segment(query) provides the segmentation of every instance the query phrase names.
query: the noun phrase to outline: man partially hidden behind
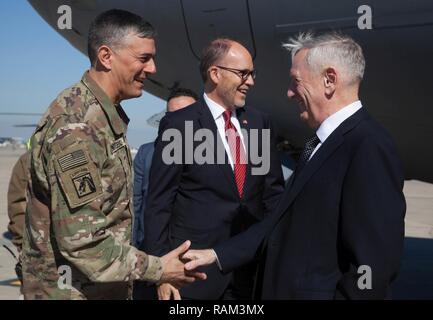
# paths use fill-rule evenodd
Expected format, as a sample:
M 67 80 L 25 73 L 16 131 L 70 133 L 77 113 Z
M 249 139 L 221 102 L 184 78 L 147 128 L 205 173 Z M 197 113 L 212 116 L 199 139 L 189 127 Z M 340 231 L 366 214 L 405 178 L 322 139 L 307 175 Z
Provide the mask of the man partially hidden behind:
M 196 277 L 205 278 L 204 274 L 185 274 L 183 264 L 177 256 L 189 247 L 188 241 L 162 258 L 149 255 L 131 246 L 132 193 L 131 156 L 125 133 L 129 120 L 120 105 L 122 100 L 141 96 L 145 78 L 156 71 L 154 62 L 155 50 L 155 30 L 139 16 L 122 10 L 110 10 L 99 15 L 89 28 L 88 49 L 91 66 L 79 82 L 61 93 L 49 107 L 32 136 L 28 209 L 26 214 L 22 256 L 24 284 L 23 291 L 26 299 L 125 299 L 130 297 L 130 282 L 134 280 L 157 282 L 170 282 L 177 287 L 193 281 Z
M 133 235 L 133 243 L 136 248 L 143 249 L 143 245 L 145 228 L 144 214 L 146 206 L 146 198 L 148 194 L 149 184 L 149 177 L 154 149 L 154 142 L 141 145 L 134 159 L 134 171 L 133 194 L 134 212 Z M 177 88 L 171 91 L 167 99 L 166 112 L 173 112 L 181 109 L 196 102 L 198 98 L 195 92 L 188 89 L 182 88 Z M 133 296 L 134 300 L 147 299 L 156 299 L 157 297 L 154 286 L 151 287 L 146 283 L 139 281 L 134 282 Z
M 21 292 L 22 290 L 22 270 L 21 257 L 25 214 L 27 207 L 27 189 L 29 169 L 29 157 L 30 153 L 28 151 L 20 156 L 13 168 L 9 182 L 7 198 L 8 204 L 8 215 L 9 217 L 8 230 L 12 235 L 12 241 L 18 252 L 18 260 L 15 269 L 18 278 L 21 282 Z
M 28 178 L 29 152 L 26 152 L 20 156 L 13 168 L 8 187 L 8 211 L 9 219 L 8 230 L 12 235 L 12 242 L 20 253 L 22 249 L 24 218 L 27 206 L 26 193 Z
M 134 207 L 133 242 L 134 246 L 139 249 L 143 247 L 144 233 L 144 213 L 146 206 L 146 198 L 148 193 L 149 181 L 149 177 L 152 159 L 154 151 L 154 142 L 141 145 L 134 159 L 134 179 L 133 188 L 134 192 L 133 197 Z M 198 98 L 195 92 L 189 89 L 183 88 L 176 88 L 170 92 L 169 96 L 167 99 L 166 112 L 173 112 L 181 109 L 196 102 Z

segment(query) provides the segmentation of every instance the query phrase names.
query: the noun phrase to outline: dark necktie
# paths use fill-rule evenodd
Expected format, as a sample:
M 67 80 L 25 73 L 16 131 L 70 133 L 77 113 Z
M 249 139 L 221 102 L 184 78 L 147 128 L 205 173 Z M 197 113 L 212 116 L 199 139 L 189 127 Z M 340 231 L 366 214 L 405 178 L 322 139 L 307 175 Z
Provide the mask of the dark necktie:
M 246 174 L 246 159 L 245 152 L 241 144 L 241 139 L 235 127 L 231 121 L 231 111 L 227 110 L 223 112 L 223 116 L 225 123 L 225 131 L 226 137 L 230 150 L 233 162 L 234 168 L 234 174 L 237 187 L 239 195 L 242 199 L 244 185 Z
M 299 173 L 303 168 L 305 166 L 314 150 L 320 142 L 320 141 L 316 134 L 313 134 L 315 135 L 308 139 L 306 143 L 299 159 L 298 165 L 296 169 L 297 173 Z

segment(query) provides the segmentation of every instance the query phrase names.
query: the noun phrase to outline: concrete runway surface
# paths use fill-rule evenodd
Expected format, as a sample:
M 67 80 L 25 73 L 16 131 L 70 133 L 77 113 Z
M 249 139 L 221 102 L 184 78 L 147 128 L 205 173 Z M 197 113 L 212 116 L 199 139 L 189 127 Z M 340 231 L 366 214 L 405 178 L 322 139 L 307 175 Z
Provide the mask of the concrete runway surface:
M 412 180 L 405 182 L 404 192 L 407 200 L 406 231 L 405 250 L 399 277 L 394 284 L 393 292 L 394 299 L 433 299 L 433 184 Z M 0 273 L 0 300 L 13 300 L 19 298 L 19 291 L 14 270 L 15 262 L 13 256 L 3 247 L 4 243 L 16 253 L 14 246 L 2 236 L 7 230 L 8 219 L 7 212 L 7 190 L 12 168 L 19 156 L 23 153 L 24 149 L 14 149 L 10 147 L 0 148 Z

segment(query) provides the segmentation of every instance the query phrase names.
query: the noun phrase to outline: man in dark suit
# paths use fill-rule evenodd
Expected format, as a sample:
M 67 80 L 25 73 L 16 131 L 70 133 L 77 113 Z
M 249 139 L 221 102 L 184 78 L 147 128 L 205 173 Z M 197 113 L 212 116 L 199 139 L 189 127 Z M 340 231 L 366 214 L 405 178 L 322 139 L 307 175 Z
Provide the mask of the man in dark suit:
M 134 159 L 134 177 L 133 192 L 134 214 L 133 237 L 133 243 L 136 248 L 140 248 L 143 246 L 144 236 L 144 222 L 145 200 L 148 194 L 149 176 L 154 149 L 154 142 L 141 145 Z M 192 104 L 197 101 L 198 98 L 195 92 L 191 90 L 183 88 L 176 88 L 171 91 L 167 99 L 166 112 L 173 112 Z
M 301 119 L 315 130 L 315 135 L 307 142 L 297 167 L 276 209 L 264 220 L 226 243 L 215 246 L 213 250 L 189 251 L 183 257 L 193 260 L 186 265 L 187 270 L 218 261 L 221 271 L 227 272 L 247 262 L 260 252 L 262 258 L 260 271 L 262 279 L 261 297 L 265 299 L 384 299 L 390 297 L 390 285 L 397 275 L 402 255 L 404 235 L 405 200 L 402 192 L 403 184 L 402 167 L 392 140 L 382 126 L 370 117 L 358 98 L 358 89 L 364 73 L 365 63 L 361 48 L 352 38 L 339 34 L 330 33 L 315 37 L 311 34 L 302 34 L 284 46 L 292 51 L 291 83 L 287 95 L 299 103 Z
M 176 112 L 167 114 L 161 122 L 151 169 L 149 193 L 145 215 L 146 225 L 145 248 L 153 252 L 167 252 L 183 239 L 191 239 L 193 248 L 205 248 L 213 246 L 228 239 L 253 223 L 260 220 L 275 207 L 284 187 L 280 161 L 277 153 L 269 119 L 262 113 L 245 105 L 246 94 L 254 84 L 255 73 L 252 58 L 247 49 L 237 42 L 227 39 L 216 39 L 204 50 L 200 67 L 201 74 L 204 81 L 204 95 L 197 103 Z M 234 274 L 222 275 L 214 265 L 207 268 L 208 279 L 204 285 L 195 285 L 179 292 L 172 286 L 159 286 L 158 293 L 160 299 L 178 298 L 197 299 L 250 299 L 255 269 L 253 264 Z M 263 161 L 258 161 L 257 155 L 264 155 Z

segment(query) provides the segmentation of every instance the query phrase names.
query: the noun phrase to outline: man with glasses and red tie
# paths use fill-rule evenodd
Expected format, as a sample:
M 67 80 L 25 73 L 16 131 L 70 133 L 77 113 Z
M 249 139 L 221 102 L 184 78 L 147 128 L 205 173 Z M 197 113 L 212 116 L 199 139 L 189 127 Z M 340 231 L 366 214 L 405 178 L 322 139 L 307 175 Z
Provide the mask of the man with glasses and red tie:
M 204 95 L 196 103 L 183 109 L 166 115 L 161 121 L 150 174 L 149 189 L 145 214 L 145 247 L 150 253 L 161 254 L 169 251 L 187 238 L 192 241 L 191 248 L 203 248 L 212 247 L 232 237 L 269 213 L 276 204 L 283 189 L 281 166 L 269 118 L 257 110 L 245 105 L 247 93 L 253 85 L 256 74 L 251 56 L 247 49 L 239 43 L 229 39 L 221 38 L 212 41 L 203 51 L 200 70 L 204 83 Z M 250 299 L 252 295 L 256 262 L 224 276 L 215 265 L 204 268 L 209 280 L 195 284 L 179 291 L 172 286 L 160 285 L 157 289 L 159 299 Z M 169 148 L 182 159 L 174 163 L 166 160 Z M 177 131 L 182 138 L 181 143 L 166 137 Z M 265 164 L 254 161 L 254 154 L 257 150 L 259 155 L 264 155 Z M 204 156 L 206 161 L 201 161 L 197 155 Z M 266 170 L 255 170 L 262 165 Z

